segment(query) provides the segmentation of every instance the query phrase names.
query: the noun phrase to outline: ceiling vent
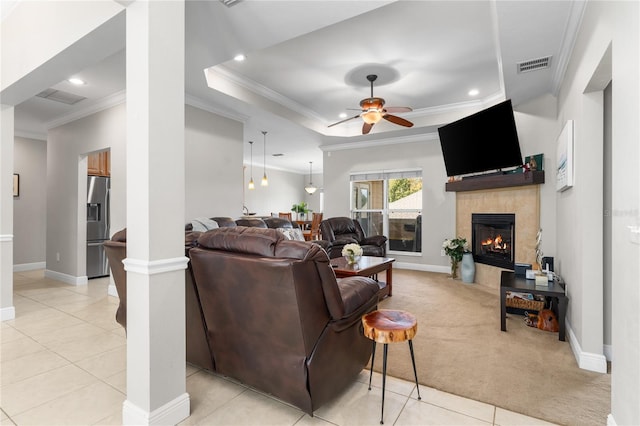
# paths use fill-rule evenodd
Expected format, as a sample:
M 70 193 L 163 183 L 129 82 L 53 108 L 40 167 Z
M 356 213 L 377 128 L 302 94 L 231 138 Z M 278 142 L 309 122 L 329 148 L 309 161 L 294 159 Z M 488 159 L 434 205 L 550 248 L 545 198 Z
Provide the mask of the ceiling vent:
M 517 63 L 517 72 L 520 73 L 528 72 L 543 69 L 550 68 L 551 56 L 546 57 L 538 58 L 537 59 L 529 60 Z
M 54 101 L 63 103 L 68 105 L 72 105 L 87 98 L 70 93 L 50 88 L 37 94 L 36 96 L 46 99 Z
M 233 6 L 241 1 L 242 0 L 219 0 L 221 3 L 228 7 L 229 7 Z

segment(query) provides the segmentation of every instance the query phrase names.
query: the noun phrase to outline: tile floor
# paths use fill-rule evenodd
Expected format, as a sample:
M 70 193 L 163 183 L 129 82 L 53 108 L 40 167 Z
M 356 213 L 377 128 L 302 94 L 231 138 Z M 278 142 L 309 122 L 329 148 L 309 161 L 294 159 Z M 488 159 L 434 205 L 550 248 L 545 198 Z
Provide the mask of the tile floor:
M 108 278 L 90 280 L 88 285 L 75 287 L 44 277 L 43 270 L 14 273 L 14 303 L 17 318 L 2 323 L 1 340 L 0 425 L 121 425 L 122 404 L 126 397 L 126 339 L 122 328 L 114 320 L 117 298 L 107 296 Z M 333 401 L 317 410 L 312 417 L 291 406 L 236 382 L 187 365 L 186 385 L 191 399 L 191 416 L 181 423 L 185 425 L 341 425 L 380 424 L 381 375 L 375 373 L 372 391 L 367 391 L 368 371 L 363 371 L 356 382 Z M 414 384 L 389 377 L 385 399 L 385 425 L 536 425 L 548 423 L 490 405 L 420 386 L 422 400 L 418 400 Z

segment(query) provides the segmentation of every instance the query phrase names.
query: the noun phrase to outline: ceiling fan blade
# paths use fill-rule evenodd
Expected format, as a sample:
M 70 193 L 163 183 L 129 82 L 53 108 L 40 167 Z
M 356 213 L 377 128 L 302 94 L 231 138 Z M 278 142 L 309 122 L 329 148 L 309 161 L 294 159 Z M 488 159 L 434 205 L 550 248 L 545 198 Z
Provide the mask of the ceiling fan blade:
M 395 124 L 396 124 L 407 127 L 412 127 L 413 123 L 407 120 L 397 116 L 386 114 L 382 116 L 384 117 L 383 118 Z
M 412 108 L 408 107 L 385 107 L 384 110 L 384 112 L 389 113 L 396 113 L 411 112 L 412 110 Z
M 343 120 L 339 121 L 329 125 L 328 127 L 331 127 L 345 122 L 353 119 L 361 117 L 360 116 L 360 114 L 354 116 L 353 117 L 347 118 Z
M 365 123 L 363 125 L 362 132 L 363 136 L 365 134 L 368 134 L 373 126 L 373 123 Z

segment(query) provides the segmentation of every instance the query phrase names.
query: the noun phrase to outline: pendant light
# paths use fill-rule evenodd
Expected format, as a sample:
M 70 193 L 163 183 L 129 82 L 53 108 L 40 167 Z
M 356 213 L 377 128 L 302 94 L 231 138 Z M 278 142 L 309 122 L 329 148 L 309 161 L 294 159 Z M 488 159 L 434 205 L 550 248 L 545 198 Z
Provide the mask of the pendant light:
M 250 147 L 250 153 L 251 151 L 250 158 L 250 180 L 248 185 L 248 189 L 251 190 L 255 189 L 255 187 L 252 175 L 252 168 L 253 164 L 252 155 L 252 149 L 253 141 L 249 141 Z
M 263 170 L 264 172 L 261 183 L 261 186 L 268 186 L 268 181 L 266 173 L 266 131 L 262 131 L 262 133 L 264 138 L 264 142 L 263 149 L 264 147 L 263 156 Z
M 316 192 L 317 188 L 313 185 L 312 180 L 312 163 L 310 160 L 310 179 L 309 184 L 305 187 L 305 191 L 309 194 L 311 195 Z

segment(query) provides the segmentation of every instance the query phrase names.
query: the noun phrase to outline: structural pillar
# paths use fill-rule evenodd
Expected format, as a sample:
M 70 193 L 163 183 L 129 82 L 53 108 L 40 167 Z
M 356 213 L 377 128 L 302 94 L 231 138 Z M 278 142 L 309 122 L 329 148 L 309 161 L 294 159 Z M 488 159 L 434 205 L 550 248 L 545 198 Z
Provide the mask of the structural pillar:
M 15 309 L 13 305 L 13 209 L 14 205 L 13 198 L 14 139 L 14 106 L 0 105 L 0 227 L 0 321 L 15 319 Z
M 184 0 L 167 1 L 135 1 L 128 6 L 126 13 L 127 137 L 127 258 L 123 261 L 127 274 L 127 398 L 123 405 L 123 424 L 176 424 L 190 415 L 190 400 L 186 391 L 185 326 L 185 269 L 188 261 L 184 254 L 184 204 L 185 196 L 184 145 Z

